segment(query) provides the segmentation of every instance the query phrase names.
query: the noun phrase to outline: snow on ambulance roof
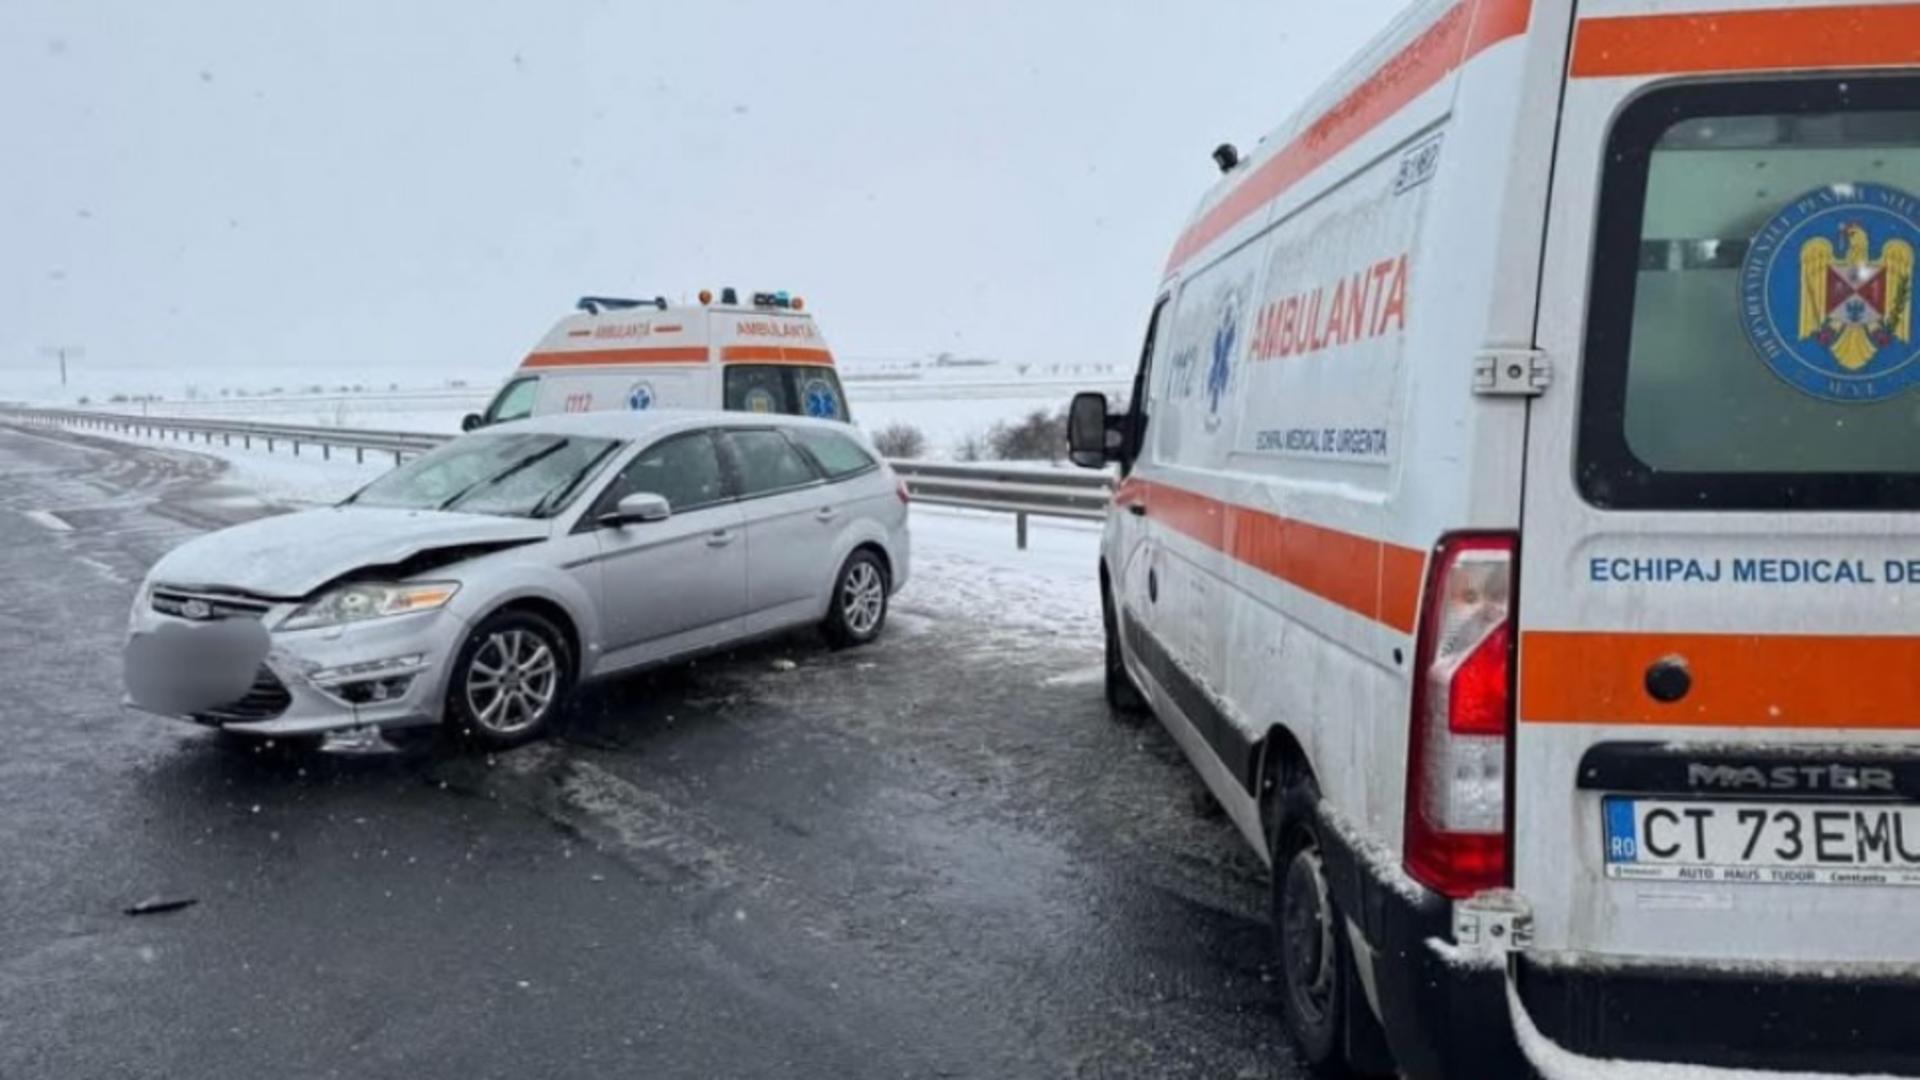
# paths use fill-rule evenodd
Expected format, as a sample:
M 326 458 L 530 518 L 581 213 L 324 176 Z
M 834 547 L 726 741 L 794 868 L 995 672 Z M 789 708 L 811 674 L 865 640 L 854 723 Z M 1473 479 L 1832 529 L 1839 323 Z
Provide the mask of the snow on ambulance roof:
M 521 364 L 522 369 L 611 365 L 690 364 L 741 362 L 832 365 L 833 356 L 811 315 L 796 308 L 780 294 L 757 294 L 754 305 L 729 304 L 669 305 L 663 300 L 607 308 L 581 301 L 586 313 L 564 317 L 545 335 Z

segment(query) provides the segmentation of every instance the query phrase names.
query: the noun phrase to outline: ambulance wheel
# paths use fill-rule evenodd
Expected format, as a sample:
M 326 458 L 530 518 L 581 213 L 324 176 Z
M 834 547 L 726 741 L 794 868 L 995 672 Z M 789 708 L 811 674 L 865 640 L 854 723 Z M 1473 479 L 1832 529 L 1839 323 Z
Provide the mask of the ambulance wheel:
M 1271 896 L 1283 1019 L 1306 1064 L 1320 1077 L 1345 1077 L 1370 1073 L 1386 1054 L 1383 1037 L 1364 997 L 1356 992 L 1356 975 L 1346 934 L 1346 919 L 1333 898 L 1325 866 L 1321 840 L 1313 809 L 1319 802 L 1318 786 L 1309 778 L 1290 779 L 1282 796 L 1285 816 L 1275 844 Z
M 879 635 L 886 619 L 890 586 L 885 565 L 872 550 L 864 548 L 854 551 L 845 562 L 836 578 L 828 613 L 821 625 L 822 632 L 834 649 L 868 644 Z
M 1122 716 L 1138 716 L 1146 712 L 1146 704 L 1143 696 L 1125 669 L 1119 636 L 1117 616 L 1110 588 L 1103 586 L 1102 599 L 1105 648 L 1105 697 L 1112 711 Z

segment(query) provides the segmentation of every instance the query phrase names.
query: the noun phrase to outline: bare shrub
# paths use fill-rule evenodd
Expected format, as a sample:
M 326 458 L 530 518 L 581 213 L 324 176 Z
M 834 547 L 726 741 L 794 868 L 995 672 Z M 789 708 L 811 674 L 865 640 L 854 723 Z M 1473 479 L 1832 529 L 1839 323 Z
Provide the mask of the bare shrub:
M 981 462 L 987 458 L 989 448 L 987 436 L 979 432 L 971 432 L 961 437 L 954 445 L 953 455 L 956 460 L 965 463 Z
M 873 442 L 883 457 L 910 459 L 924 457 L 927 447 L 927 438 L 920 429 L 908 423 L 896 421 L 886 425 L 873 433 Z
M 996 423 L 988 435 L 988 443 L 993 457 L 999 460 L 1034 460 L 1057 461 L 1063 456 L 1066 446 L 1066 429 L 1067 417 L 1065 409 L 1048 410 L 1043 408 L 1034 410 L 1018 421 Z

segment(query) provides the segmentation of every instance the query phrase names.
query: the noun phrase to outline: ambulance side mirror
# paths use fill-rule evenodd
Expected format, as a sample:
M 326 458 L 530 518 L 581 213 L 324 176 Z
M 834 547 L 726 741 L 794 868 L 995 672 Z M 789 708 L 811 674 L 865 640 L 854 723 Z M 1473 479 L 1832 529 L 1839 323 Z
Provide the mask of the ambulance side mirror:
M 471 432 L 484 425 L 484 418 L 478 413 L 467 413 L 461 421 L 461 431 L 466 432 Z
M 1069 457 L 1074 464 L 1087 468 L 1102 468 L 1117 457 L 1119 432 L 1110 430 L 1107 397 L 1100 392 L 1082 392 L 1073 397 L 1068 416 Z

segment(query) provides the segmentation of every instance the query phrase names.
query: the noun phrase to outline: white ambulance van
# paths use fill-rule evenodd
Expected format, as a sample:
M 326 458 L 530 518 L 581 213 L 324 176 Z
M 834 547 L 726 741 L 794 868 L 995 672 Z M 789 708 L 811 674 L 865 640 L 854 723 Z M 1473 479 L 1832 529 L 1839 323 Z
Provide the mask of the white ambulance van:
M 1271 860 L 1280 1007 L 1307 1058 L 1422 1077 L 1754 1075 L 1751 1071 L 1920 1074 L 1920 355 L 1913 290 L 1920 237 L 1920 3 L 1783 3 L 1779 0 L 1427 0 L 1409 11 L 1292 120 L 1228 170 L 1178 237 L 1154 304 L 1129 407 L 1113 417 L 1099 394 L 1077 398 L 1069 428 L 1076 461 L 1123 472 L 1102 545 L 1111 698 L 1151 705 L 1246 838 Z
M 563 318 L 540 340 L 484 411 L 465 417 L 464 430 L 531 416 L 612 409 L 693 408 L 788 414 L 846 421 L 851 420 L 830 349 L 803 301 L 784 292 L 755 292 L 744 305 L 730 287 L 715 302 L 710 291 L 701 292 L 699 305 L 672 306 L 663 298 L 644 300 L 584 296 L 577 304 L 580 313 Z

